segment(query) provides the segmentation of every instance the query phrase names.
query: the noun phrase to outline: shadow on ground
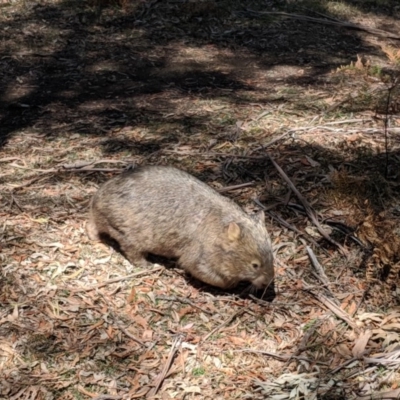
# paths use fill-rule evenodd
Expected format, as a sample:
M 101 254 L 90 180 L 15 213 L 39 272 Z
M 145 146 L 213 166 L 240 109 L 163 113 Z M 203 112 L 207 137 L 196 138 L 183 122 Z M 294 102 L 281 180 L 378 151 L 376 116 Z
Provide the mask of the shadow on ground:
M 3 35 L 0 66 L 3 72 L 0 107 L 1 140 L 4 145 L 12 134 L 32 132 L 55 136 L 64 135 L 70 132 L 104 136 L 127 125 L 152 129 L 163 123 L 168 115 L 176 113 L 176 126 L 185 131 L 197 122 L 198 116 L 183 115 L 181 101 L 191 102 L 195 99 L 222 99 L 229 103 L 247 103 L 256 100 L 260 103 L 295 101 L 292 96 L 276 95 L 275 85 L 280 85 L 282 77 L 276 78 L 276 70 L 286 71 L 284 79 L 294 85 L 325 85 L 324 74 L 336 66 L 349 63 L 357 53 L 376 54 L 381 50 L 364 43 L 358 35 L 343 28 L 276 16 L 255 16 L 245 10 L 250 9 L 257 13 L 269 10 L 296 11 L 278 2 L 263 3 L 256 1 L 244 5 L 237 1 L 187 3 L 165 2 L 133 2 L 124 10 L 117 7 L 106 7 L 99 9 L 84 2 L 65 1 L 56 3 L 48 2 L 29 2 L 2 18 L 0 25 Z M 379 8 L 379 12 L 388 15 L 397 8 L 388 1 L 388 6 Z M 291 66 L 305 68 L 300 77 L 292 72 Z M 313 11 L 300 7 L 297 11 L 317 16 Z M 362 1 L 350 2 L 355 7 L 367 7 Z M 199 124 L 206 124 L 212 117 L 207 114 Z M 315 9 L 326 12 L 322 1 Z M 262 82 L 256 75 L 256 71 L 263 71 Z

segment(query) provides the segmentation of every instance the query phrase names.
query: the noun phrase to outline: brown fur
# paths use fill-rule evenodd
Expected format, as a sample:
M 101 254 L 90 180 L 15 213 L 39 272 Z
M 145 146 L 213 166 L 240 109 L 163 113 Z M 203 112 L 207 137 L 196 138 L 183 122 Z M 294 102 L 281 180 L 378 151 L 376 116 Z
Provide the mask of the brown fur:
M 268 287 L 274 276 L 272 249 L 270 239 L 264 224 L 264 213 L 250 217 L 234 201 L 222 196 L 209 186 L 183 171 L 171 167 L 149 166 L 129 170 L 105 183 L 95 195 L 92 200 L 87 232 L 90 239 L 99 241 L 101 234 L 107 234 L 117 241 L 130 262 L 136 265 L 146 266 L 146 255 L 150 253 L 162 256 L 178 258 L 179 263 L 185 270 L 198 279 L 209 284 L 223 288 L 235 287 L 240 281 L 250 281 L 258 288 Z

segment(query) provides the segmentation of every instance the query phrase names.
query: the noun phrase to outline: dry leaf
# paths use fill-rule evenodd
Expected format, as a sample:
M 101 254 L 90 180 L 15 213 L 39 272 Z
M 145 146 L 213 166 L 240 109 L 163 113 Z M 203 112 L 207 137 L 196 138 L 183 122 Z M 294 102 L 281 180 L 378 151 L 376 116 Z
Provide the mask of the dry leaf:
M 372 335 L 372 331 L 368 330 L 364 332 L 360 334 L 360 335 L 357 339 L 353 348 L 352 351 L 353 356 L 358 358 L 362 356 L 365 350 L 367 344 Z

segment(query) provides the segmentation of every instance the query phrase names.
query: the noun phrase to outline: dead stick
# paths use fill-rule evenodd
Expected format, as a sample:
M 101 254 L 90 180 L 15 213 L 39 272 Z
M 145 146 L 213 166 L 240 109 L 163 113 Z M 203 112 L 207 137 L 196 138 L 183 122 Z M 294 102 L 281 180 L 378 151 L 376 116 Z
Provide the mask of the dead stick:
M 60 165 L 60 168 L 69 169 L 79 169 L 90 166 L 91 165 L 95 165 L 104 163 L 119 164 L 129 164 L 129 162 L 127 161 L 117 160 L 99 159 L 101 160 L 91 161 L 78 161 L 74 163 L 70 164 L 64 164 Z
M 156 381 L 154 387 L 147 393 L 146 398 L 150 398 L 156 395 L 163 381 L 167 375 L 168 371 L 169 371 L 176 353 L 182 341 L 182 336 L 177 336 L 179 337 L 176 337 L 174 342 L 172 346 L 167 360 L 162 370 L 156 379 Z
M 386 392 L 374 393 L 361 396 L 359 396 L 354 400 L 398 400 L 400 397 L 400 389 L 390 391 Z
M 27 167 L 13 163 L 12 162 L 9 166 L 21 169 L 33 171 L 37 172 L 48 173 L 53 173 L 57 171 L 57 169 L 53 168 L 45 170 L 41 169 L 38 169 Z
M 24 211 L 23 209 L 19 204 L 13 194 L 12 192 L 11 194 L 11 198 L 10 209 L 14 203 L 20 211 L 21 212 L 23 213 Z
M 328 233 L 323 229 L 318 220 L 311 206 L 308 202 L 300 193 L 290 179 L 286 174 L 270 155 L 268 156 L 272 163 L 279 173 L 289 186 L 303 205 L 306 212 L 308 216 L 313 223 L 317 228 L 320 234 L 327 240 L 332 244 L 339 248 L 339 249 L 343 255 L 347 256 L 348 253 L 346 249 L 330 237 Z
M 350 315 L 349 315 L 343 310 L 338 306 L 332 302 L 332 301 L 321 294 L 313 291 L 307 286 L 305 286 L 304 290 L 306 290 L 311 294 L 320 302 L 324 305 L 331 311 L 339 318 L 346 322 L 346 323 L 356 331 L 360 330 L 359 329 L 357 325 Z
M 110 284 L 118 282 L 124 280 L 130 279 L 138 276 L 150 274 L 164 269 L 164 267 L 159 266 L 161 267 L 157 267 L 147 270 L 140 271 L 123 277 L 115 278 L 106 281 L 100 284 L 87 288 L 78 288 L 78 289 L 70 287 L 58 287 L 58 290 L 66 290 L 70 291 L 74 293 L 82 292 L 86 292 L 101 288 Z
M 115 322 L 118 327 L 124 334 L 137 343 L 143 347 L 147 347 L 146 344 L 141 341 L 141 340 L 137 338 L 121 325 L 120 325 L 118 321 L 115 320 Z
M 317 258 L 314 253 L 310 247 L 306 246 L 307 254 L 308 252 L 308 257 L 310 257 L 311 263 L 317 272 L 315 275 L 316 275 L 318 279 L 319 279 L 329 292 L 332 297 L 335 301 L 336 305 L 339 305 L 340 303 L 339 301 L 331 290 L 329 286 L 330 286 L 330 282 L 322 266 L 317 259 Z
M 306 246 L 306 250 L 310 259 L 312 266 L 314 267 L 317 272 L 317 276 L 318 278 L 324 285 L 329 286 L 330 284 L 328 277 L 327 277 L 323 268 L 319 262 L 311 248 L 308 246 Z
M 304 357 L 293 355 L 283 355 L 271 352 L 260 350 L 247 349 L 244 349 L 240 350 L 234 350 L 234 352 L 246 352 L 250 353 L 266 355 L 277 359 L 283 361 L 287 361 L 293 359 L 301 360 L 306 361 L 310 363 L 315 363 L 323 365 L 328 365 L 327 363 L 321 362 Z
M 264 210 L 267 215 L 268 215 L 277 222 L 283 226 L 293 231 L 304 238 L 315 246 L 321 249 L 324 253 L 329 254 L 326 250 L 319 245 L 313 238 L 297 229 L 297 228 L 286 221 L 281 217 L 277 215 L 273 212 L 271 211 L 267 211 L 271 208 L 274 208 L 278 203 L 271 205 L 267 207 L 262 204 L 258 199 L 253 199 L 253 200 L 258 206 Z
M 288 131 L 266 143 L 261 146 L 254 149 L 251 151 L 253 152 L 265 149 L 267 147 L 268 147 L 282 139 L 288 135 L 294 133 L 294 130 L 288 130 Z
M 337 20 L 335 21 L 318 18 L 302 15 L 283 12 L 257 12 L 250 9 L 246 9 L 249 13 L 255 16 L 268 15 L 278 15 L 301 20 L 319 23 L 329 25 L 339 26 L 351 29 L 358 30 L 378 35 L 384 36 L 388 38 L 400 40 L 400 36 L 393 34 L 389 32 L 352 23 L 345 22 Z
M 18 157 L 8 157 L 4 158 L 2 158 L 1 157 L 0 162 L 7 162 L 11 161 L 22 160 Z
M 204 337 L 201 341 L 202 342 L 206 341 L 206 340 L 216 332 L 221 329 L 225 326 L 232 322 L 235 318 L 243 314 L 244 313 L 244 309 L 242 309 L 232 315 L 225 321 L 221 324 L 215 328 L 205 336 Z
M 193 151 L 184 151 L 168 150 L 164 150 L 161 152 L 168 154 L 190 155 L 197 156 L 213 157 L 217 156 L 244 159 L 260 160 L 264 160 L 268 157 L 266 156 L 252 156 L 233 154 L 218 152 L 206 152 L 202 153 Z
M 11 191 L 14 191 L 31 185 L 32 184 L 48 177 L 48 174 L 40 174 L 40 175 L 36 177 L 31 179 L 23 184 L 15 186 L 11 186 Z
M 120 168 L 95 168 L 84 167 L 80 168 L 76 168 L 74 169 L 72 168 L 68 169 L 64 169 L 65 173 L 66 172 L 68 171 L 69 172 L 120 172 L 123 170 Z M 58 172 L 62 172 L 63 170 L 63 169 L 60 169 L 56 171 Z
M 217 189 L 218 192 L 222 193 L 226 192 L 243 188 L 256 185 L 255 184 L 254 180 L 253 182 L 248 182 L 240 184 L 218 188 Z
M 201 307 L 197 305 L 188 299 L 176 296 L 167 296 L 159 295 L 161 296 L 157 296 L 157 299 L 169 301 L 174 301 L 179 302 L 190 305 L 191 306 L 198 309 L 203 312 L 210 315 L 214 314 L 212 312 Z
M 49 176 L 49 174 L 52 174 L 64 172 L 121 172 L 123 169 L 113 168 L 93 168 L 84 167 L 78 168 L 73 169 L 73 168 L 50 169 L 43 172 L 34 178 L 20 185 L 10 186 L 10 190 L 16 190 L 21 189 Z M 27 168 L 23 169 L 29 169 L 32 171 L 39 172 L 42 170 L 38 170 Z M 22 168 L 20 165 L 18 168 Z M 17 165 L 12 165 L 15 166 Z

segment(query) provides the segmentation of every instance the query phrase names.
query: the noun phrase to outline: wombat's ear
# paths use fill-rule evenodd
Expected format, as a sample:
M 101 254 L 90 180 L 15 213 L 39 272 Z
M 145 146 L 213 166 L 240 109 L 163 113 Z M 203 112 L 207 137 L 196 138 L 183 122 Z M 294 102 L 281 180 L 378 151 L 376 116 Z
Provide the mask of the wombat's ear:
M 255 215 L 256 220 L 257 220 L 262 223 L 264 224 L 265 222 L 265 214 L 263 210 L 258 211 Z
M 233 222 L 229 223 L 227 230 L 229 240 L 233 241 L 239 239 L 241 231 L 239 226 L 237 223 Z

